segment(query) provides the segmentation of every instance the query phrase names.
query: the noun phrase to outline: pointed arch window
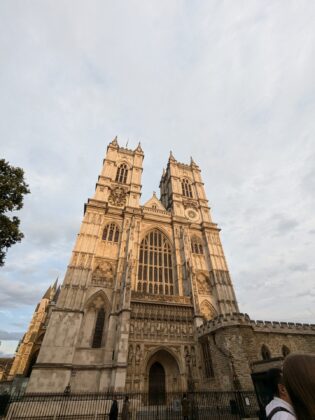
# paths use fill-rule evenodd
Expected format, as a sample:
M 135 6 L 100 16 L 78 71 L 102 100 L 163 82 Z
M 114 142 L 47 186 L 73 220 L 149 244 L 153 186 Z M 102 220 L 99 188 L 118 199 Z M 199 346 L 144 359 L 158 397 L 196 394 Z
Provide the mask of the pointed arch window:
M 191 240 L 191 245 L 192 253 L 197 254 L 203 255 L 201 254 L 205 253 L 203 251 L 203 247 L 200 239 L 195 237 L 194 236 Z
M 116 177 L 115 181 L 120 183 L 124 183 L 125 184 L 127 180 L 128 170 L 128 168 L 126 164 L 120 164 L 117 170 Z
M 118 226 L 114 223 L 111 223 L 106 225 L 103 231 L 102 239 L 109 242 L 118 242 L 119 238 L 119 230 Z
M 182 192 L 183 196 L 191 198 L 193 197 L 192 192 L 191 184 L 189 180 L 185 178 L 186 179 L 183 179 L 181 183 L 182 187 Z
M 205 370 L 204 369 L 205 377 L 208 378 L 214 377 L 214 373 L 212 360 L 211 356 L 210 347 L 208 340 L 203 340 L 205 341 L 201 341 L 201 344 L 204 362 L 204 366 Z
M 92 344 L 92 348 L 100 348 L 102 344 L 103 333 L 105 320 L 105 312 L 104 308 L 100 308 L 97 313 L 95 327 Z
M 267 361 L 271 359 L 271 353 L 268 347 L 264 344 L 263 344 L 261 348 L 261 355 L 263 360 Z
M 166 237 L 159 230 L 152 230 L 141 242 L 140 247 L 139 260 L 138 277 L 137 290 L 141 292 L 153 294 L 161 294 L 170 295 L 174 294 L 172 254 L 170 243 Z

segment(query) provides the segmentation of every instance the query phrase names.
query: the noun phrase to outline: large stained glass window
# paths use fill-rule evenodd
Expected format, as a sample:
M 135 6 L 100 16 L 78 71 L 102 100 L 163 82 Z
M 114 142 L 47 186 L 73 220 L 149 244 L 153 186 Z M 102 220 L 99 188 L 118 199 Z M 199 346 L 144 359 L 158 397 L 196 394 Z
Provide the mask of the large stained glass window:
M 104 328 L 105 318 L 105 313 L 104 308 L 100 308 L 97 313 L 97 315 L 94 333 L 93 338 L 92 347 L 95 348 L 100 348 L 102 345 L 103 332 Z
M 174 289 L 172 263 L 172 255 L 170 243 L 166 237 L 159 230 L 152 230 L 141 242 L 140 246 L 139 261 L 138 276 L 137 291 L 151 294 L 174 295 Z

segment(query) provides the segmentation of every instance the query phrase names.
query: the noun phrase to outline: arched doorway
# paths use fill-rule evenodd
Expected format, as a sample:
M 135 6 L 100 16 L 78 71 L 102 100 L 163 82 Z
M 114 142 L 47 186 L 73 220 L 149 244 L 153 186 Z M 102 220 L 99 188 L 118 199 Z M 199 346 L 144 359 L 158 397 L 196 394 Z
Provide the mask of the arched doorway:
M 154 362 L 151 366 L 149 373 L 149 394 L 150 404 L 165 404 L 165 372 L 163 366 L 158 362 Z
M 178 363 L 175 357 L 170 352 L 165 349 L 160 349 L 152 354 L 148 361 L 146 369 L 146 383 L 145 388 L 149 394 L 149 400 L 150 404 L 164 404 L 166 401 L 166 393 L 175 392 L 182 389 L 181 377 Z

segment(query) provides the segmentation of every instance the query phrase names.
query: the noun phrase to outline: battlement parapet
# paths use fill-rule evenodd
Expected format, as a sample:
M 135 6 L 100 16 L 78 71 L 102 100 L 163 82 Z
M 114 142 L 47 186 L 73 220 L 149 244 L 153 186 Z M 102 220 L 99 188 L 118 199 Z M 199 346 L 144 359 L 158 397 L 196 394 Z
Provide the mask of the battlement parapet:
M 228 313 L 226 314 L 222 314 L 209 321 L 204 322 L 198 329 L 198 335 L 199 337 L 213 332 L 221 328 L 226 328 L 235 326 L 244 327 L 250 327 L 256 332 L 280 333 L 291 334 L 300 334 L 315 335 L 315 324 L 273 321 L 251 320 L 248 314 L 240 313 Z

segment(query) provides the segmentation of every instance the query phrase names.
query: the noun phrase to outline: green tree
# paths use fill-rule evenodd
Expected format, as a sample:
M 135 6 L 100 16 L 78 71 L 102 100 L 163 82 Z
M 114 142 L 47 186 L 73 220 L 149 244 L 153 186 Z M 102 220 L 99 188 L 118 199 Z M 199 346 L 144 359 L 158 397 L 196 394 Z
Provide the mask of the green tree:
M 23 201 L 24 195 L 30 193 L 28 186 L 24 180 L 24 172 L 22 168 L 10 166 L 10 164 L 3 159 L 0 159 L 0 266 L 3 266 L 7 249 L 17 242 L 21 241 L 24 236 L 22 232 L 19 229 L 20 222 L 19 218 L 15 216 L 10 217 L 5 213 L 20 210 L 23 206 Z

